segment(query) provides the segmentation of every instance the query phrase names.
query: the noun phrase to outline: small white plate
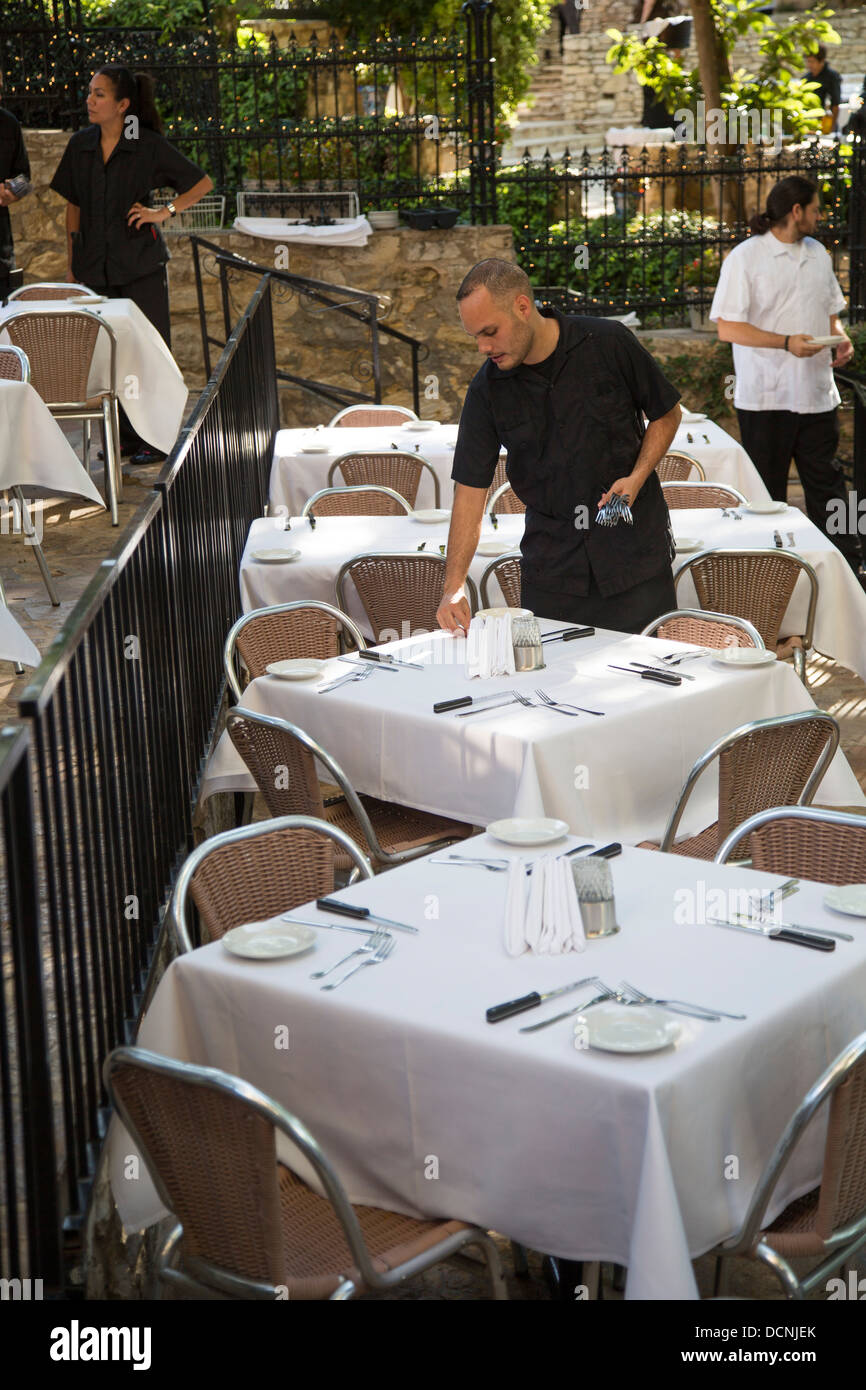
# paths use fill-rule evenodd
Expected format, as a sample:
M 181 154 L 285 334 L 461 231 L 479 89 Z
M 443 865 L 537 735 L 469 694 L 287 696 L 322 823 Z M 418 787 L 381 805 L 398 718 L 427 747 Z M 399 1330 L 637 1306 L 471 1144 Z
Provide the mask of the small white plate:
M 827 335 L 821 336 L 813 337 L 809 346 L 814 346 L 831 347 L 836 346 L 844 342 L 845 338 L 840 335 Z
M 250 552 L 251 558 L 257 562 L 266 563 L 281 563 L 293 561 L 299 557 L 301 553 L 298 549 L 270 549 L 258 550 Z
M 825 894 L 823 900 L 824 905 L 832 910 L 855 916 L 866 917 L 866 884 L 855 884 L 837 887 L 832 889 Z
M 703 546 L 703 542 L 697 538 L 687 537 L 674 537 L 674 539 L 677 553 L 689 553 L 700 550 Z
M 451 511 L 443 509 L 423 509 L 414 511 L 410 514 L 412 520 L 424 524 L 436 524 L 443 523 L 450 520 Z
M 331 452 L 331 447 L 327 444 L 309 444 L 301 447 L 300 452 L 306 454 L 326 454 Z
M 525 617 L 533 617 L 534 615 L 531 610 L 514 607 L 499 606 L 478 610 L 474 616 L 480 618 Z
M 402 428 L 414 432 L 422 432 L 435 430 L 441 428 L 442 422 L 430 420 L 417 420 L 415 421 L 408 421 Z
M 270 663 L 266 667 L 266 672 L 270 675 L 284 679 L 293 680 L 304 680 L 311 679 L 321 676 L 327 662 L 321 660 L 297 658 L 299 659 L 285 659 Z
M 766 515 L 775 514 L 787 511 L 788 503 L 777 500 L 761 500 L 747 502 L 743 509 L 753 514 Z
M 596 1049 L 621 1053 L 640 1053 L 653 1052 L 671 1047 L 682 1034 L 682 1025 L 654 1006 L 634 1006 L 606 1003 L 594 1007 L 584 1015 L 579 1015 L 574 1029 L 581 1029 L 581 1037 L 574 1042 L 580 1051 L 583 1036 L 587 1036 L 590 1046 Z
M 549 818 L 510 818 L 496 821 L 486 827 L 486 832 L 494 838 L 504 843 L 519 846 L 536 846 L 551 843 L 569 834 L 568 824 L 561 820 Z
M 777 660 L 775 651 L 764 650 L 747 647 L 729 647 L 712 658 L 719 664 L 730 667 L 757 667 L 771 664 Z
M 231 954 L 250 959 L 276 959 L 296 955 L 308 950 L 315 944 L 316 934 L 313 929 L 302 924 L 287 923 L 283 925 L 259 928 L 256 924 L 243 925 L 229 931 L 222 937 L 222 944 Z
M 478 545 L 476 553 L 479 555 L 489 557 L 496 557 L 506 553 L 515 547 L 510 544 L 499 541 L 491 540 L 482 542 Z

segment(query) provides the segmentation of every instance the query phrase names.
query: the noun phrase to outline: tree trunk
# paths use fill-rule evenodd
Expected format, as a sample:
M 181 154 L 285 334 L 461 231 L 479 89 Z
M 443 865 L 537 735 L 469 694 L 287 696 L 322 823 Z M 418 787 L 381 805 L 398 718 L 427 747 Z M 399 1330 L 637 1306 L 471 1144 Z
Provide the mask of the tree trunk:
M 721 89 L 731 81 L 729 64 L 720 35 L 716 30 L 710 0 L 691 0 L 691 13 L 693 18 L 700 75 L 707 111 L 721 108 Z

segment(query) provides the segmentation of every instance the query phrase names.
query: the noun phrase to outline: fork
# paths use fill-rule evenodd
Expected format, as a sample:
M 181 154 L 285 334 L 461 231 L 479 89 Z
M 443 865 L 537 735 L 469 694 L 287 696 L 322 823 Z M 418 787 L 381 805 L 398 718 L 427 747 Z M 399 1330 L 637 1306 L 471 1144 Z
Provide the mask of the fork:
M 321 986 L 322 991 L 333 990 L 365 966 L 380 964 L 386 960 L 391 953 L 395 945 L 394 938 L 388 934 L 387 939 L 382 942 L 372 954 L 367 953 L 354 967 L 338 980 Z
M 659 660 L 671 666 L 675 666 L 692 659 L 699 659 L 708 655 L 704 650 L 703 652 L 689 653 L 681 655 L 676 652 L 659 657 Z
M 557 709 L 566 714 L 571 710 L 604 717 L 604 712 L 597 711 L 554 700 L 545 692 L 538 687 L 535 692 L 538 697 L 546 706 Z
M 337 969 L 355 956 L 368 954 L 374 951 L 384 942 L 390 938 L 390 933 L 384 929 L 380 928 L 372 932 L 368 938 L 354 950 L 327 969 L 314 972 L 310 975 L 311 980 L 323 978 Z
M 709 1021 L 719 1021 L 721 1017 L 740 1021 L 746 1019 L 746 1015 L 730 1013 L 717 1009 L 709 1009 L 702 1006 L 682 1001 L 657 999 L 652 998 L 623 980 L 619 988 L 629 992 L 634 998 L 627 1002 L 653 1004 Z
M 365 680 L 373 673 L 375 667 L 370 665 L 340 678 L 330 684 L 319 688 L 317 693 L 327 693 L 347 683 Z

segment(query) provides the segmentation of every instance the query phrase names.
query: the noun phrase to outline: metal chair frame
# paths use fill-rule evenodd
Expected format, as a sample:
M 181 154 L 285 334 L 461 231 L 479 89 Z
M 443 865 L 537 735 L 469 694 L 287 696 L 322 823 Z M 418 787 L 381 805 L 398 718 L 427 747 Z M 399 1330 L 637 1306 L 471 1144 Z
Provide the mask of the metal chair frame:
M 490 608 L 489 587 L 490 579 L 495 576 L 499 567 L 508 562 L 520 561 L 521 555 L 520 550 L 514 550 L 497 557 L 485 568 L 480 578 L 479 589 L 480 587 L 481 608 Z
M 82 308 L 59 305 L 57 308 L 28 310 L 4 323 L 7 333 L 17 319 L 29 316 L 54 318 L 59 320 L 82 315 L 96 323 L 98 331 L 103 331 L 108 335 L 110 347 L 110 389 L 101 393 L 101 406 L 97 409 L 88 409 L 84 402 L 45 402 L 48 409 L 58 419 L 80 420 L 85 422 L 84 465 L 89 470 L 89 421 L 99 419 L 102 427 L 106 486 L 112 526 L 118 526 L 118 501 L 122 499 L 122 473 L 120 464 L 119 409 L 116 382 L 116 335 L 112 327 L 92 311 Z
M 395 459 L 405 458 L 420 465 L 422 471 L 419 477 L 419 488 L 424 469 L 430 474 L 433 481 L 434 499 L 434 505 L 438 510 L 441 506 L 441 490 L 438 476 L 430 463 L 419 454 L 405 450 L 393 450 L 388 452 L 388 457 Z M 330 466 L 327 478 L 328 487 L 332 487 L 335 474 L 345 460 L 363 456 L 372 452 L 381 453 L 386 452 L 381 450 L 369 451 L 354 449 L 339 456 Z M 387 484 L 377 484 L 376 486 L 387 487 Z M 358 485 L 346 484 L 346 486 L 360 486 Z
M 385 553 L 363 553 L 353 557 L 342 565 L 336 580 L 336 591 L 337 605 L 342 611 L 346 611 L 344 591 L 344 582 L 354 565 L 359 562 L 387 558 L 407 559 L 414 562 L 421 558 L 417 551 L 396 551 Z M 470 606 L 470 611 L 473 615 L 478 609 L 478 592 L 475 584 L 471 577 L 467 574 L 464 585 Z M 441 565 L 443 574 L 443 582 L 446 563 L 446 557 L 427 551 L 423 557 L 427 561 L 432 560 Z
M 688 618 L 734 626 L 750 637 L 756 649 L 765 650 L 765 644 L 760 634 L 753 624 L 747 620 L 733 615 L 717 613 L 709 610 L 693 609 L 677 609 L 669 612 L 655 619 L 642 630 L 640 636 L 653 636 L 662 625 L 677 618 Z M 665 638 L 660 640 L 670 641 L 679 639 Z
M 337 620 L 351 637 L 358 650 L 365 650 L 368 646 L 366 640 L 354 621 L 344 612 L 330 604 L 319 600 L 297 600 L 252 610 L 238 618 L 229 631 L 224 644 L 223 661 L 227 685 L 233 700 L 238 703 L 242 698 L 242 690 L 238 677 L 235 659 L 238 635 L 250 623 L 263 617 L 310 609 L 323 612 Z
M 510 482 L 506 481 L 497 488 L 490 498 L 487 508 L 488 515 L 492 521 L 496 513 L 496 503 L 506 492 L 511 491 L 513 492 L 513 488 Z
M 411 515 L 413 510 L 407 500 L 397 491 L 379 484 L 363 484 L 338 487 L 329 486 L 316 492 L 310 496 L 304 504 L 300 514 L 301 518 L 305 518 L 312 513 L 314 504 L 321 498 L 340 494 L 367 493 L 372 492 L 385 495 L 398 502 L 407 515 Z M 358 516 L 371 515 L 380 515 L 377 513 L 357 513 Z
M 748 500 L 739 490 L 727 483 L 721 483 L 706 481 L 665 481 L 660 483 L 665 494 L 668 489 L 678 489 L 682 488 L 699 489 L 703 488 L 721 490 L 730 493 L 732 501 L 725 503 L 713 503 L 706 509 L 724 509 L 728 506 L 732 507 L 747 504 Z
M 774 1249 L 768 1240 L 755 1240 L 762 1228 L 766 1211 L 780 1177 L 799 1140 L 817 1111 L 866 1055 L 866 1031 L 853 1039 L 839 1054 L 809 1090 L 786 1126 L 758 1182 L 739 1234 L 708 1252 L 718 1258 L 716 1294 L 721 1293 L 726 1261 L 735 1256 L 753 1252 L 755 1258 L 772 1270 L 790 1299 L 802 1300 L 834 1271 L 851 1259 L 866 1242 L 866 1209 L 858 1219 L 835 1232 L 825 1243 L 831 1254 L 804 1278 L 798 1277 L 786 1259 Z
M 840 826 L 860 830 L 866 835 L 866 815 L 798 804 L 794 806 L 769 808 L 755 814 L 728 835 L 717 851 L 713 862 L 720 864 L 725 864 L 739 839 L 777 820 L 799 820 Z
M 59 300 L 64 298 L 77 300 L 100 299 L 101 297 L 88 287 L 74 282 L 35 282 L 20 287 L 11 292 L 7 297 L 7 303 L 17 300 L 23 301 L 38 300 L 39 296 L 33 293 L 34 290 L 63 290 L 67 292 L 62 296 L 55 296 Z M 52 294 L 51 299 L 55 298 Z
M 699 461 L 692 456 L 679 450 L 669 450 L 663 457 L 657 467 L 657 473 L 661 483 L 680 481 L 707 481 L 705 470 Z M 680 480 L 672 478 L 664 479 L 661 474 L 661 469 L 668 460 L 682 460 L 686 462 L 697 471 L 698 476 L 697 480 L 687 479 Z M 727 483 L 720 485 L 727 487 Z
M 792 714 L 748 722 L 715 740 L 695 762 L 678 797 L 659 845 L 660 852 L 667 852 L 673 843 L 687 803 L 698 779 L 709 764 L 744 737 L 752 733 L 776 727 L 787 727 L 810 721 L 825 724 L 830 732 L 830 736 L 811 773 L 796 804 L 800 806 L 809 805 L 838 747 L 840 727 L 832 716 L 817 709 Z M 727 837 L 735 843 L 743 838 L 745 833 L 742 824 Z
M 817 574 L 813 566 L 801 556 L 790 552 L 767 547 L 762 548 L 742 549 L 717 547 L 708 549 L 686 558 L 674 572 L 675 589 L 682 575 L 709 555 L 745 557 L 752 556 L 761 557 L 769 555 L 785 557 L 807 575 L 810 587 L 810 595 L 805 628 L 802 638 L 802 648 L 795 648 L 793 653 L 794 669 L 802 681 L 806 683 L 806 657 L 812 646 L 816 608 L 818 599 L 819 585 Z
M 415 412 L 406 406 L 398 405 L 357 403 L 345 407 L 336 414 L 328 423 L 327 428 L 332 428 L 341 425 L 341 421 L 353 412 L 360 411 L 377 413 L 400 412 L 408 420 L 418 420 L 419 418 Z M 371 426 L 356 426 L 361 429 Z
M 168 908 L 167 919 L 174 933 L 179 953 L 185 954 L 195 949 L 187 926 L 186 915 L 189 892 L 196 873 L 201 864 L 209 855 L 222 848 L 288 829 L 302 829 L 314 831 L 329 838 L 352 858 L 361 877 L 366 879 L 374 876 L 370 862 L 351 838 L 338 828 L 321 819 L 303 815 L 291 815 L 273 818 L 229 830 L 208 838 L 187 857 L 178 874 Z
M 342 1229 L 362 1283 L 345 1277 L 327 1301 L 347 1301 L 365 1289 L 386 1291 L 468 1246 L 478 1246 L 486 1262 L 495 1299 L 506 1300 L 507 1294 L 496 1247 L 487 1233 L 476 1226 L 451 1234 L 430 1249 L 382 1273 L 377 1270 L 365 1242 L 357 1216 L 335 1169 L 303 1122 L 252 1084 L 218 1069 L 177 1061 L 140 1048 L 118 1047 L 108 1056 L 103 1069 L 104 1081 L 116 1111 L 143 1155 L 161 1203 L 171 1212 L 172 1200 L 143 1138 L 112 1083 L 121 1066 L 137 1066 L 162 1076 L 203 1087 L 230 1096 L 285 1135 L 314 1171 Z M 190 1292 L 274 1301 L 278 1293 L 276 1286 L 233 1273 L 199 1257 L 183 1261 L 181 1225 L 175 1224 L 159 1253 L 159 1277 Z M 179 1256 L 183 1262 L 181 1269 L 174 1269 L 170 1262 Z

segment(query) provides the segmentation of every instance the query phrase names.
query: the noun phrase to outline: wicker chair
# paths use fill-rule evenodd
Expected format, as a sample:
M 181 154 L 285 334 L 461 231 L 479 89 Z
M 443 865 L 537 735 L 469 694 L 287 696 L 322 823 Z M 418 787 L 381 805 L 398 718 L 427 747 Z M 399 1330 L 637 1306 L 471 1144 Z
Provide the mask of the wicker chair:
M 69 300 L 79 300 L 99 297 L 86 286 L 70 282 L 37 282 L 14 290 L 7 296 L 7 302 L 18 300 L 30 301 Z
M 56 419 L 99 420 L 102 427 L 106 485 L 112 525 L 118 525 L 118 501 L 122 495 L 118 403 L 116 388 L 116 336 L 110 326 L 86 308 L 59 307 L 54 309 L 28 311 L 6 318 L 4 328 L 11 342 L 22 349 L 29 359 L 32 384 Z M 108 335 L 110 347 L 109 383 L 92 395 L 88 394 L 88 383 L 94 351 L 100 331 Z
M 738 490 L 730 486 L 707 482 L 662 482 L 662 491 L 669 510 L 685 509 L 726 508 L 744 505 L 747 500 Z
M 159 1277 L 189 1296 L 298 1301 L 346 1301 L 362 1293 L 388 1290 L 464 1248 L 477 1246 L 487 1265 L 494 1299 L 508 1299 L 496 1246 L 484 1230 L 456 1220 L 419 1220 L 377 1208 L 352 1205 L 333 1166 L 303 1123 L 253 1085 L 220 1070 L 181 1062 L 139 1048 L 119 1047 L 105 1060 L 104 1080 L 113 1105 L 144 1158 L 162 1204 L 178 1218 L 158 1254 Z M 276 1132 L 291 1140 L 292 1149 L 313 1172 L 325 1195 L 321 1196 L 276 1159 Z
M 507 607 L 521 607 L 521 585 L 520 552 L 513 552 L 499 557 L 487 566 L 481 575 L 480 584 L 481 608 L 490 608 L 489 586 L 491 579 L 495 578 L 501 588 Z
M 642 632 L 641 636 L 657 636 L 666 642 L 675 641 L 711 648 L 748 647 L 764 649 L 764 643 L 756 628 L 749 621 L 727 614 L 719 614 L 696 609 L 683 609 L 669 612 L 653 620 Z
M 414 508 L 421 477 L 426 470 L 433 480 L 434 506 L 440 507 L 440 487 L 438 477 L 429 463 L 419 455 L 398 451 L 386 453 L 348 453 L 335 460 L 328 471 L 327 486 L 332 487 L 339 471 L 345 485 L 352 486 L 376 485 L 393 489 L 398 493 Z
M 329 421 L 328 428 L 337 427 L 356 427 L 399 426 L 419 418 L 417 414 L 405 406 L 364 404 L 345 407 Z
M 302 519 L 311 514 L 317 517 L 338 515 L 359 516 L 385 515 L 402 516 L 412 513 L 412 508 L 403 496 L 391 488 L 375 485 L 327 488 L 319 490 L 306 500 L 301 512 Z
M 722 843 L 748 818 L 772 805 L 809 805 L 839 744 L 839 726 L 832 716 L 816 709 L 755 721 L 735 729 L 714 742 L 694 764 L 681 791 L 660 842 L 642 842 L 638 847 L 703 859 L 713 859 Z M 718 822 L 675 845 L 674 840 L 687 803 L 700 775 L 718 758 Z M 745 858 L 749 854 L 747 837 L 738 836 L 738 858 Z
M 699 481 L 706 481 L 706 476 L 703 468 L 699 461 L 686 454 L 676 452 L 672 452 L 665 455 L 657 466 L 657 473 L 661 483 L 672 482 L 686 482 L 692 480 L 691 474 L 696 473 Z
M 509 482 L 505 481 L 490 497 L 487 506 L 487 511 L 491 519 L 499 513 L 510 514 L 520 514 L 525 513 L 525 504 L 522 503 L 514 492 Z
M 331 605 L 317 600 L 297 600 L 251 611 L 241 616 L 230 629 L 224 647 L 224 667 L 228 688 L 234 701 L 240 701 L 242 694 L 235 658 L 236 649 L 253 680 L 264 675 L 268 664 L 278 660 L 295 658 L 330 659 L 341 654 L 341 635 L 349 635 L 355 648 L 362 650 L 367 646 L 364 636 L 349 617 Z
M 701 608 L 748 619 L 759 632 L 768 650 L 777 650 L 781 624 L 800 574 L 806 575 L 810 585 L 810 596 L 805 629 L 793 654 L 795 670 L 805 683 L 806 656 L 812 644 L 818 593 L 818 580 L 814 568 L 800 556 L 784 550 L 764 548 L 750 550 L 718 549 L 702 552 L 683 561 L 675 573 L 675 587 L 686 572 L 691 574 Z
M 17 503 L 20 510 L 22 528 L 28 543 L 32 548 L 51 602 L 55 606 L 59 606 L 60 600 L 50 572 L 46 558 L 32 521 L 30 511 L 21 486 L 14 486 L 9 489 Z M 30 383 L 30 365 L 26 354 L 21 348 L 13 346 L 0 346 L 0 379 Z M 6 605 L 5 592 L 0 580 L 0 602 Z M 15 668 L 17 672 L 20 664 L 16 663 Z
M 322 817 L 288 815 L 220 833 L 203 841 L 184 862 L 175 884 L 167 916 L 181 953 L 193 950 L 193 936 L 187 918 L 188 898 L 193 897 L 206 941 L 218 940 L 235 926 L 272 917 L 334 891 L 334 865 L 339 857 L 365 879 L 373 876 L 369 861 L 349 836 Z
M 376 869 L 387 869 L 427 853 L 433 849 L 467 838 L 473 831 L 470 825 L 366 796 L 359 796 L 339 764 L 303 730 L 281 719 L 238 708 L 228 711 L 226 726 L 231 740 L 244 761 L 273 816 L 302 815 L 324 820 L 345 834 L 371 859 Z M 341 796 L 325 805 L 316 767 L 317 760 L 325 770 L 329 782 L 339 789 Z M 351 860 L 337 852 L 336 865 L 338 872 L 353 868 Z
M 444 556 L 429 553 L 407 552 L 390 554 L 362 554 L 346 562 L 340 569 L 336 584 L 337 606 L 346 611 L 345 586 L 347 578 L 354 584 L 378 644 L 412 635 L 413 631 L 434 632 L 438 630 L 436 615 L 442 596 L 446 561 Z M 472 614 L 478 609 L 478 594 L 473 580 L 467 576 L 464 587 Z
M 811 1087 L 784 1130 L 756 1186 L 741 1232 L 709 1252 L 717 1257 L 716 1295 L 723 1294 L 729 1259 L 740 1256 L 761 1262 L 772 1270 L 788 1298 L 801 1300 L 847 1264 L 866 1241 L 866 1031 L 851 1041 Z M 780 1176 L 796 1146 L 818 1110 L 830 1101 L 821 1182 L 813 1191 L 793 1201 L 770 1225 L 763 1224 Z M 788 1261 L 805 1256 L 820 1260 L 806 1275 L 797 1275 Z
M 752 867 L 758 871 L 836 885 L 846 885 L 855 881 L 866 882 L 866 815 L 808 807 L 774 807 L 749 818 L 741 828 L 751 836 Z M 715 855 L 716 862 L 725 863 L 735 845 L 730 835 Z

